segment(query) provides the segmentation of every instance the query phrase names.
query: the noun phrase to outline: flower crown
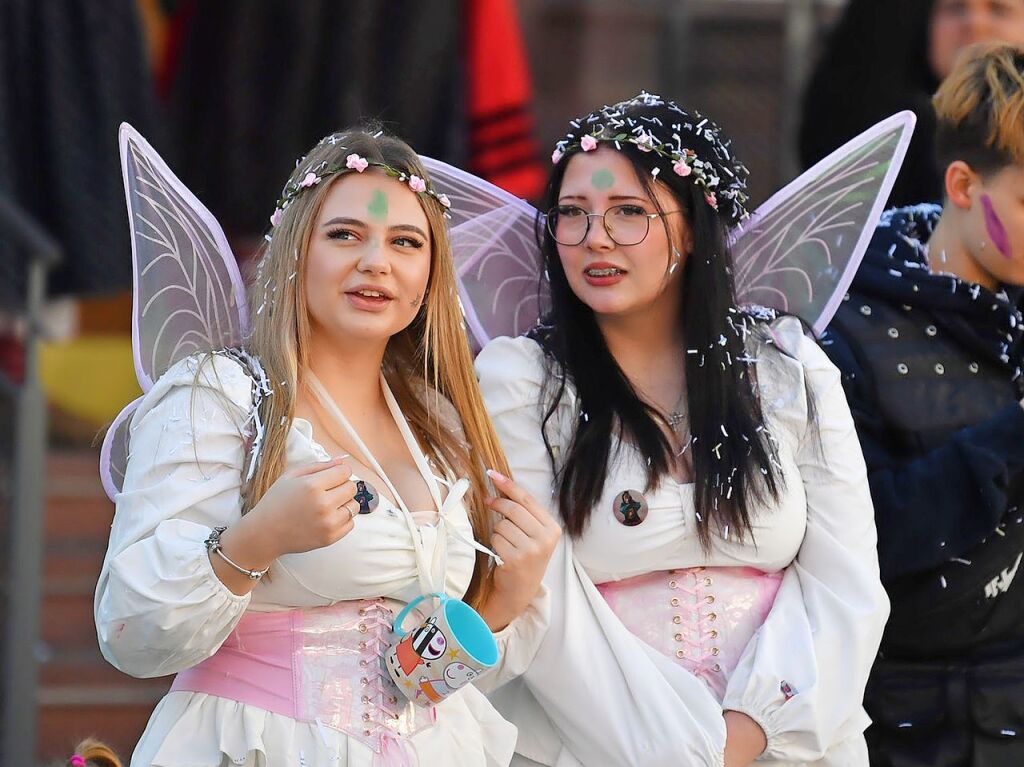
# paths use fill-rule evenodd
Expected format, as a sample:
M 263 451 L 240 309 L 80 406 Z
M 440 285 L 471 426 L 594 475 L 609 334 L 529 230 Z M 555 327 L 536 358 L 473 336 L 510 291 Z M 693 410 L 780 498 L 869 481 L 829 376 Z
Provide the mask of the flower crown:
M 594 151 L 601 142 L 610 143 L 620 150 L 623 144 L 632 144 L 642 152 L 650 153 L 658 160 L 663 160 L 677 176 L 689 179 L 703 191 L 706 203 L 717 212 L 721 206 L 730 208 L 725 213 L 735 224 L 748 216 L 746 186 L 747 169 L 731 155 L 729 142 L 714 123 L 697 113 L 690 114 L 672 102 L 642 91 L 638 96 L 611 106 L 605 106 L 590 115 L 571 121 L 572 131 L 557 143 L 551 158 L 553 164 L 558 164 L 567 153 L 579 150 L 585 152 Z M 664 107 L 677 120 L 666 126 L 664 121 L 653 115 L 632 115 L 633 111 L 644 107 Z M 685 145 L 682 135 L 687 133 L 709 146 L 711 156 L 700 156 L 697 151 Z M 650 172 L 656 179 L 663 169 L 662 164 L 655 164 Z
M 331 176 L 352 171 L 362 173 L 372 166 L 380 169 L 387 175 L 407 184 L 410 189 L 419 195 L 426 195 L 436 200 L 445 210 L 444 216 L 449 217 L 448 211 L 451 207 L 451 203 L 447 195 L 436 192 L 423 178 L 395 168 L 385 163 L 365 159 L 356 153 L 346 156 L 344 165 L 323 161 L 308 168 L 304 176 L 296 181 L 290 181 L 283 189 L 270 220 L 272 227 L 277 227 L 286 208 L 307 189 L 312 188 Z M 321 142 L 330 140 L 333 136 Z

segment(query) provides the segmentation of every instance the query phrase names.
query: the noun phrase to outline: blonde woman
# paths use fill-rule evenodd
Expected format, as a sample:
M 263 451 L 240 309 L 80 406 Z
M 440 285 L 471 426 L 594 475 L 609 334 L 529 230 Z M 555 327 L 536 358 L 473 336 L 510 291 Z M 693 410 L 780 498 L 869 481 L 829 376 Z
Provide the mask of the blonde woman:
M 124 672 L 143 678 L 178 673 L 171 691 L 157 707 L 133 757 L 132 767 L 212 765 L 504 765 L 511 759 L 516 733 L 470 684 L 431 708 L 407 704 L 381 665 L 396 610 L 423 593 L 442 592 L 475 605 L 496 635 L 501 654 L 494 681 L 523 668 L 547 622 L 540 579 L 560 533 L 540 506 L 504 477 L 507 465 L 482 404 L 462 324 L 444 215 L 449 200 L 432 188 L 412 149 L 392 137 L 355 130 L 327 136 L 298 164 L 278 203 L 251 298 L 253 325 L 244 349 L 184 358 L 160 377 L 138 406 L 130 426 L 130 454 L 94 607 L 104 657 Z M 486 470 L 504 498 L 490 498 Z

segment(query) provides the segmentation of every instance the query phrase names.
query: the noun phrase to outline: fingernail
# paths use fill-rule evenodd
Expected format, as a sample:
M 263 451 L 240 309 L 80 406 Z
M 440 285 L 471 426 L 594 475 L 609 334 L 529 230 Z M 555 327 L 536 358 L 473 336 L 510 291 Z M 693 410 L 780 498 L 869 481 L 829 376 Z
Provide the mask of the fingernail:
M 506 477 L 501 473 L 497 471 L 489 468 L 486 472 L 489 477 L 493 480 L 503 481 L 507 481 L 507 477 Z

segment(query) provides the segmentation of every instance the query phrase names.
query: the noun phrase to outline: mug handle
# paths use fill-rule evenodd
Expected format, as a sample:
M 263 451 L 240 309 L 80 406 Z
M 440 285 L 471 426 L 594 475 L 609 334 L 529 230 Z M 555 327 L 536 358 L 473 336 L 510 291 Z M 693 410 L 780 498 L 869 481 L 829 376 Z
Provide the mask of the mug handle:
M 426 599 L 430 597 L 437 597 L 443 602 L 448 599 L 447 595 L 439 592 L 431 592 L 417 597 L 408 603 L 400 612 L 396 617 L 393 623 L 393 630 L 399 639 L 403 639 L 409 632 L 401 628 L 410 611 Z

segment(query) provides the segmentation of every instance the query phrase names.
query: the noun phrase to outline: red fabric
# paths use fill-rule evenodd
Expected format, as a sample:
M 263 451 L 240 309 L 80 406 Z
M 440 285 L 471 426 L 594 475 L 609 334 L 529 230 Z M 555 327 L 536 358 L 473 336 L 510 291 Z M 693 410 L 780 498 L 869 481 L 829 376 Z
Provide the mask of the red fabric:
M 185 0 L 167 19 L 167 32 L 164 49 L 157 65 L 155 75 L 157 96 L 162 100 L 166 102 L 170 95 L 180 64 L 185 40 L 196 10 L 194 0 Z
M 545 179 L 545 169 L 540 161 L 537 143 L 533 133 L 534 123 L 530 110 L 532 89 L 524 43 L 514 0 L 466 0 L 467 93 L 470 148 L 469 166 L 471 171 L 520 197 L 534 198 L 541 192 Z

